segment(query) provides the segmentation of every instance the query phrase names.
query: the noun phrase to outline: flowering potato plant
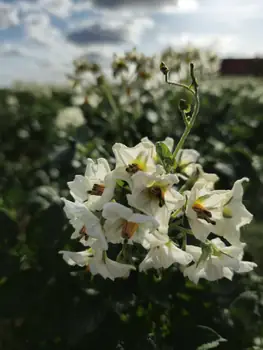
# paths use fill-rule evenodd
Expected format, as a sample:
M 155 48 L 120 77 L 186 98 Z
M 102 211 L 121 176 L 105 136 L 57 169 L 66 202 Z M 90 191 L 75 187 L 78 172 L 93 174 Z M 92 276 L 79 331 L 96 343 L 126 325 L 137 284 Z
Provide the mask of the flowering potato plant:
M 190 70 L 192 81 L 190 86 L 172 82 L 168 80 L 169 71 L 163 62 L 160 67 L 168 84 L 185 88 L 194 98 L 193 106 L 181 99 L 178 107 L 185 124 L 185 130 L 178 143 L 174 148 L 174 140 L 168 137 L 163 141 L 155 144 L 146 137 L 134 147 L 128 147 L 118 142 L 112 147 L 115 158 L 115 167 L 112 171 L 107 160 L 100 157 L 96 162 L 88 158 L 85 174 L 76 176 L 68 185 L 74 202 L 63 198 L 65 213 L 74 229 L 71 238 L 79 240 L 86 249 L 80 252 L 60 251 L 68 265 L 78 265 L 85 268 L 93 275 L 100 274 L 104 279 L 127 278 L 132 270 L 146 271 L 150 269 L 166 269 L 175 263 L 183 274 L 196 284 L 202 278 L 213 281 L 223 278 L 232 279 L 234 272 L 239 273 L 250 272 L 257 264 L 243 260 L 245 243 L 240 241 L 240 228 L 251 222 L 253 216 L 242 203 L 243 193 L 243 183 L 248 181 L 248 177 L 237 180 L 231 190 L 215 190 L 214 186 L 218 179 L 216 174 L 206 173 L 198 162 L 199 154 L 196 150 L 183 148 L 185 141 L 194 124 L 199 111 L 199 93 L 192 63 Z M 117 256 L 112 256 L 111 246 L 116 244 L 119 250 Z

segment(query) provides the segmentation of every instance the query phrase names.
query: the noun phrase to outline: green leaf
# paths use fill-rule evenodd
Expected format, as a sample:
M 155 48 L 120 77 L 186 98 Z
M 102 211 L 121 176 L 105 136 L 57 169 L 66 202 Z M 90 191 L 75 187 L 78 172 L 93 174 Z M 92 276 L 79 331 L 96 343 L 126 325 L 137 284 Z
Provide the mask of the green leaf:
M 185 100 L 184 99 L 180 99 L 179 104 L 179 109 L 185 113 L 189 113 L 191 110 L 191 104 L 190 104 Z
M 220 344 L 220 342 L 224 342 L 227 341 L 223 338 L 219 339 L 215 341 L 204 344 L 198 347 L 197 350 L 206 350 L 213 349 L 219 346 Z
M 216 331 L 211 328 L 206 326 L 198 325 L 197 327 L 202 331 L 199 333 L 204 333 L 205 337 L 208 338 L 208 342 L 201 345 L 197 347 L 197 350 L 206 350 L 213 349 L 219 346 L 221 342 L 226 342 L 227 340 L 221 337 Z
M 158 160 L 164 167 L 167 172 L 170 172 L 173 167 L 175 167 L 175 162 L 173 158 L 173 156 L 171 152 L 166 144 L 162 142 L 157 142 L 156 144 L 156 148 L 158 159 Z

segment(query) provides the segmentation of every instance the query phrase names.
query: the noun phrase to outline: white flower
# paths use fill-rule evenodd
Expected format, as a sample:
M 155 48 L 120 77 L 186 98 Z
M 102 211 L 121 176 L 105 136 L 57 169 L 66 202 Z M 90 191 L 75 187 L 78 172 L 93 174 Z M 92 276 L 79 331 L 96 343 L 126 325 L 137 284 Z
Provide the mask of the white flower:
M 227 246 L 218 238 L 215 239 L 211 240 L 209 245 L 205 246 L 204 251 L 199 247 L 190 245 L 186 246 L 186 251 L 193 256 L 194 264 L 184 269 L 184 275 L 189 277 L 188 278 L 192 281 L 197 284 L 201 277 L 210 281 L 214 281 L 224 277 L 232 281 L 233 272 L 241 273 L 250 271 L 258 265 L 250 262 L 242 261 L 244 244 L 237 246 Z
M 196 167 L 196 169 L 198 173 L 198 180 L 196 181 L 203 181 L 206 183 L 206 187 L 212 190 L 213 189 L 215 184 L 219 179 L 219 178 L 216 174 L 212 173 L 208 173 L 204 172 L 204 171 L 201 165 L 199 164 L 197 164 Z
M 158 269 L 162 268 L 166 268 L 170 267 L 173 263 L 178 263 L 182 265 L 187 265 L 193 260 L 192 256 L 176 246 L 174 242 L 170 240 L 169 236 L 167 235 L 158 234 L 158 231 L 153 234 L 148 236 L 147 239 L 150 245 L 150 249 L 144 260 L 140 263 L 139 270 L 141 271 L 145 271 L 152 268 Z
M 60 254 L 63 254 L 63 258 L 66 263 L 71 266 L 73 266 L 77 265 L 82 267 L 90 265 L 89 264 L 90 260 L 93 255 L 92 249 L 87 249 L 87 250 L 79 252 L 63 251 L 59 251 Z
M 82 110 L 78 107 L 67 107 L 61 110 L 60 110 L 57 116 L 56 120 L 56 124 L 58 128 L 64 129 L 71 126 L 76 128 L 84 124 L 85 123 L 85 119 Z
M 153 156 L 154 150 L 155 148 L 153 143 L 147 140 L 144 140 L 135 146 L 130 148 L 120 143 L 116 143 L 113 147 L 113 152 L 115 156 L 116 160 L 116 167 L 114 171 L 115 177 L 129 182 L 130 177 L 138 171 L 150 172 L 154 172 L 156 169 L 156 165 Z
M 173 174 L 163 175 L 142 173 L 144 172 L 139 172 L 132 176 L 132 194 L 128 194 L 127 197 L 129 205 L 149 215 L 155 216 L 160 225 L 159 230 L 164 233 L 166 233 L 170 215 L 171 212 L 178 209 L 184 205 L 185 199 L 182 195 L 173 188 L 173 184 L 178 183 L 178 177 Z
M 86 206 L 93 210 L 101 210 L 104 204 L 108 202 L 113 198 L 116 181 L 112 174 L 107 160 L 103 158 L 99 158 L 96 165 L 92 159 L 87 159 L 87 164 L 85 174 L 85 176 L 80 175 L 76 175 L 74 180 L 68 183 L 69 189 L 70 187 L 70 192 L 74 199 L 79 202 L 86 202 Z
M 192 149 L 182 149 L 184 150 L 180 150 L 177 155 L 176 158 L 177 165 L 180 171 L 180 172 L 185 174 L 189 177 L 195 172 L 196 168 L 196 162 L 200 155 L 196 150 Z
M 104 226 L 105 234 L 107 238 L 108 242 L 115 243 L 120 243 L 127 239 L 128 239 L 128 243 L 132 243 L 134 241 L 143 244 L 146 236 L 151 231 L 157 228 L 159 224 L 152 216 L 147 216 L 142 214 L 134 213 L 132 209 L 126 207 L 118 203 L 108 203 L 104 205 L 102 215 L 106 220 Z
M 222 218 L 222 211 L 223 205 L 230 191 L 211 191 L 210 188 L 205 181 L 197 181 L 193 187 L 191 191 L 186 191 L 185 194 L 187 197 L 186 215 L 193 233 L 198 240 L 204 241 L 208 237 L 209 233 L 213 231 L 213 227 L 217 224 L 215 223 Z
M 231 244 L 236 244 L 236 245 L 240 243 L 240 228 L 245 225 L 250 223 L 253 217 L 253 216 L 245 207 L 242 202 L 243 196 L 243 189 L 242 182 L 250 180 L 247 178 L 243 178 L 236 181 L 232 189 L 229 193 L 225 202 L 222 209 L 222 217 L 220 220 L 216 220 L 216 225 L 212 228 L 212 232 L 227 239 Z
M 65 204 L 64 209 L 65 213 L 68 218 L 70 223 L 74 228 L 75 230 L 71 237 L 72 238 L 83 238 L 82 242 L 85 245 L 89 245 L 90 241 L 87 241 L 89 237 L 96 238 L 100 243 L 102 248 L 106 250 L 108 249 L 108 245 L 106 240 L 101 226 L 100 221 L 97 216 L 96 216 L 82 203 L 76 202 L 72 202 L 62 198 Z
M 60 251 L 59 253 L 63 254 L 63 258 L 68 264 L 72 266 L 77 265 L 82 266 L 80 267 L 86 266 L 88 271 L 93 275 L 97 275 L 97 274 L 101 275 L 104 279 L 108 278 L 112 280 L 116 278 L 124 278 L 128 277 L 131 270 L 135 270 L 135 267 L 131 265 L 119 263 L 108 258 L 105 251 L 98 249 L 89 248 L 91 249 L 80 252 Z

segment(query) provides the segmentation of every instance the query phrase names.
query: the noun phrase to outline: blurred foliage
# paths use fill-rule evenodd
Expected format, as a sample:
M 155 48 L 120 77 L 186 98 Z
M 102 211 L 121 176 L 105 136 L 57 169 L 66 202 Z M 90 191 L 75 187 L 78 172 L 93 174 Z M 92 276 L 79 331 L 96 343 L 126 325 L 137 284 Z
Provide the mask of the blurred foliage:
M 39 88 L 20 85 L 0 90 L 0 194 L 0 311 L 0 350 L 77 349 L 155 349 L 162 350 L 185 349 L 212 349 L 251 350 L 263 349 L 263 280 L 260 276 L 263 266 L 262 254 L 263 156 L 263 81 L 216 78 L 218 59 L 213 53 L 189 49 L 179 53 L 168 49 L 159 57 L 148 58 L 134 50 L 121 57 L 114 57 L 112 64 L 112 76 L 106 76 L 97 64 L 81 61 L 74 62 L 74 70 L 70 78 L 72 89 Z M 174 79 L 186 80 L 188 63 L 194 60 L 201 90 L 201 111 L 194 129 L 185 146 L 197 149 L 201 154 L 201 162 L 207 172 L 216 172 L 221 178 L 217 188 L 230 188 L 236 179 L 245 176 L 251 178 L 246 190 L 246 205 L 255 216 L 254 224 L 244 230 L 243 237 L 248 243 L 247 255 L 259 264 L 258 273 L 235 277 L 233 282 L 223 280 L 216 283 L 201 282 L 197 287 L 188 281 L 172 267 L 158 275 L 133 273 L 129 279 L 112 282 L 98 277 L 92 278 L 87 272 L 69 268 L 58 254 L 59 250 L 70 248 L 81 250 L 79 243 L 70 241 L 71 228 L 63 214 L 60 197 L 69 195 L 66 184 L 75 174 L 84 172 L 86 157 L 107 157 L 113 164 L 111 148 L 115 142 L 122 142 L 130 146 L 135 145 L 145 135 L 155 142 L 169 136 L 178 141 L 183 131 L 184 125 L 178 110 L 178 102 L 182 98 L 191 103 L 190 97 L 183 91 L 165 85 L 158 69 L 161 58 L 171 67 Z M 77 103 L 83 116 L 82 124 L 74 119 L 63 127 L 63 110 Z

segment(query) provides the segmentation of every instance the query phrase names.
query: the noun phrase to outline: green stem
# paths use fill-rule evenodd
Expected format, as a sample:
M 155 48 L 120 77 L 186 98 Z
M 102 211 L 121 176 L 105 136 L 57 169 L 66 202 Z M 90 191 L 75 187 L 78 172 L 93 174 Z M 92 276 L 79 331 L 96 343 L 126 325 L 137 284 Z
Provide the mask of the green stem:
M 190 132 L 196 120 L 196 118 L 199 112 L 200 106 L 200 101 L 197 86 L 195 86 L 195 90 L 194 92 L 191 88 L 184 84 L 169 81 L 168 79 L 169 71 L 165 74 L 165 82 L 171 85 L 183 88 L 190 92 L 193 96 L 195 101 L 194 108 L 190 122 L 186 125 L 184 132 L 179 141 L 173 153 L 173 159 L 175 159 L 179 151 L 183 146 L 186 140 L 186 139 Z
M 193 234 L 191 229 L 187 229 L 176 224 L 171 223 L 170 227 L 173 228 L 177 229 L 177 230 L 186 234 L 194 235 Z
M 103 84 L 102 89 L 103 90 L 105 95 L 108 100 L 109 103 L 111 107 L 113 112 L 114 112 L 115 116 L 118 116 L 119 114 L 119 110 L 116 103 L 114 99 L 111 91 L 106 84 Z

